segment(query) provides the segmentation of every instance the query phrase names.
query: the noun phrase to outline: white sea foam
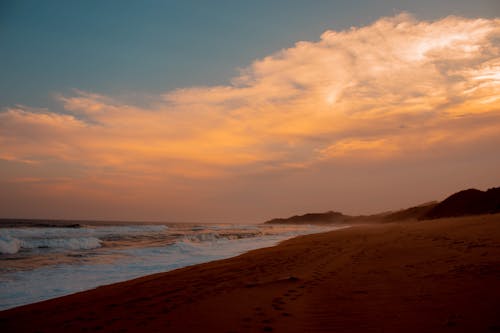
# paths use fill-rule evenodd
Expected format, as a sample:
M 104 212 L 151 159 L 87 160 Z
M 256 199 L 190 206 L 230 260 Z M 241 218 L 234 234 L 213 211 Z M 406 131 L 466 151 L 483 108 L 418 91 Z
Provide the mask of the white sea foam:
M 0 254 L 14 254 L 18 252 L 22 249 L 50 248 L 53 249 L 64 249 L 77 250 L 94 249 L 100 247 L 102 241 L 93 237 L 71 238 L 53 238 L 49 239 L 45 238 L 38 239 L 22 240 L 7 235 L 5 236 L 0 236 Z
M 110 226 L 94 227 L 72 228 L 53 227 L 45 228 L 0 228 L 0 254 L 14 254 L 18 252 L 22 249 L 34 249 L 38 248 L 79 250 L 94 249 L 100 247 L 103 241 L 109 238 L 113 238 L 129 236 L 134 236 L 162 232 L 169 228 L 163 225 L 135 225 L 131 226 Z
M 263 234 L 262 232 L 258 231 L 249 232 L 245 230 L 241 230 L 237 232 L 205 232 L 192 234 L 184 236 L 184 241 L 199 242 L 213 242 L 221 240 L 232 240 L 262 236 Z
M 0 254 L 13 254 L 18 252 L 21 247 L 21 242 L 19 239 L 11 237 L 10 235 L 6 234 L 0 234 Z
M 79 238 L 56 238 L 46 239 L 48 238 L 27 240 L 21 241 L 21 247 L 26 249 L 41 248 L 56 248 L 76 250 L 94 249 L 100 247 L 102 241 L 97 238 L 93 237 L 83 237 Z

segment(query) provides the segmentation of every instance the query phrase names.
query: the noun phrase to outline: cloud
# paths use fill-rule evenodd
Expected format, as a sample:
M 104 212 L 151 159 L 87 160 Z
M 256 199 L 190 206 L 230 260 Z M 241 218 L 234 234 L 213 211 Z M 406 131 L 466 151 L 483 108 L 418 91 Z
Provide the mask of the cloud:
M 452 16 L 432 22 L 417 20 L 406 12 L 392 17 L 382 18 L 370 25 L 341 31 L 325 31 L 319 41 L 302 41 L 289 48 L 255 61 L 225 86 L 191 87 L 170 91 L 154 98 L 155 102 L 148 107 L 135 106 L 109 96 L 75 90 L 72 95 L 56 97 L 66 112 L 59 113 L 49 110 L 15 106 L 0 112 L 0 159 L 40 165 L 57 161 L 76 165 L 94 178 L 126 176 L 146 183 L 181 177 L 195 179 L 217 178 L 273 170 L 301 168 L 331 160 L 362 161 L 401 159 L 417 155 L 440 154 L 470 148 L 487 140 L 500 140 L 500 19 L 469 19 Z

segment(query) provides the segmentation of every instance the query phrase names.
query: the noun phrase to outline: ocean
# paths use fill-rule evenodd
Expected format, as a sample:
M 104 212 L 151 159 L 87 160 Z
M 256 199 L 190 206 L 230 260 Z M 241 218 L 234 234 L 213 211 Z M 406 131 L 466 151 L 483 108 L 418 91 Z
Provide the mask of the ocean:
M 230 257 L 255 249 L 274 245 L 282 241 L 296 236 L 332 230 L 338 228 L 306 225 L 267 225 L 143 223 L 80 221 L 52 221 L 30 220 L 17 221 L 1 220 L 0 225 L 0 310 L 49 299 L 155 273 L 168 271 L 187 266 Z

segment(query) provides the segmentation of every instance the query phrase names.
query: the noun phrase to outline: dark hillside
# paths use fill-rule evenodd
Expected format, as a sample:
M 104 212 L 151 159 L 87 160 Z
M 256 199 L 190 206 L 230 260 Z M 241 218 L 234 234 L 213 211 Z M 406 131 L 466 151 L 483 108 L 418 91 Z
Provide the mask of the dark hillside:
M 421 219 L 434 219 L 446 217 L 453 217 L 470 215 L 487 214 L 497 213 L 500 212 L 500 187 L 492 188 L 486 191 L 482 191 L 475 189 L 470 189 L 458 192 L 450 196 L 431 209 L 431 210 L 422 216 Z
M 265 222 L 265 223 L 276 224 L 307 224 L 338 223 L 342 223 L 348 221 L 351 217 L 343 214 L 339 212 L 330 211 L 323 213 L 310 213 L 302 215 L 298 215 L 287 218 L 276 218 Z

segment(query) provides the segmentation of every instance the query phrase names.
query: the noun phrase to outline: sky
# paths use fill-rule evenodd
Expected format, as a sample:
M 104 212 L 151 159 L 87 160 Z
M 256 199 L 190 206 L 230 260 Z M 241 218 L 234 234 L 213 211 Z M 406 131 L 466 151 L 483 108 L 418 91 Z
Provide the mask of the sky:
M 259 222 L 279 216 L 334 210 L 350 214 L 366 214 L 403 208 L 432 200 L 441 200 L 455 191 L 472 187 L 483 189 L 500 185 L 500 4 L 497 0 L 467 1 L 210 1 L 108 1 L 0 1 L 0 217 L 20 218 L 95 219 L 206 222 Z

